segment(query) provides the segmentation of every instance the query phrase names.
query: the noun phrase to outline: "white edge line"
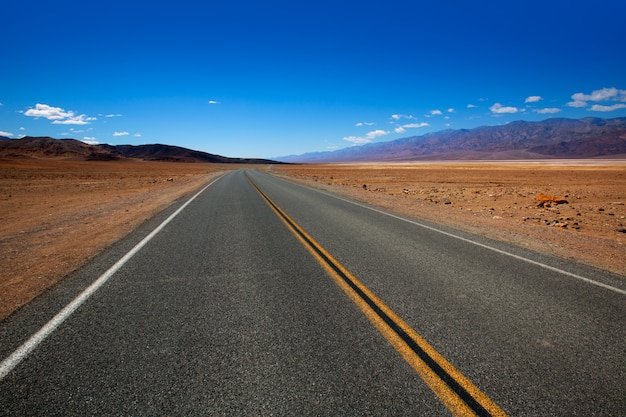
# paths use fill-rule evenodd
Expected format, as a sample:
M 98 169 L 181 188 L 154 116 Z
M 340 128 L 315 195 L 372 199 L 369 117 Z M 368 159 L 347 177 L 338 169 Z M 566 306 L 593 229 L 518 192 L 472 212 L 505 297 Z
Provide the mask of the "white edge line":
M 223 176 L 219 176 L 204 187 L 172 214 L 121 258 L 95 281 L 58 313 L 38 331 L 33 335 L 0 364 L 0 380 L 3 379 L 53 332 L 76 310 L 84 303 L 101 287 L 127 262 L 138 252 L 173 219 L 204 191 Z
M 351 204 L 394 218 L 398 219 L 423 228 L 476 245 L 481 247 L 534 265 L 539 266 L 552 271 L 566 275 L 571 277 L 612 291 L 626 296 L 626 291 L 607 284 L 602 283 L 583 276 L 579 275 L 536 261 L 484 244 L 435 228 L 385 211 L 381 210 L 329 193 L 325 191 L 306 186 L 305 187 Z

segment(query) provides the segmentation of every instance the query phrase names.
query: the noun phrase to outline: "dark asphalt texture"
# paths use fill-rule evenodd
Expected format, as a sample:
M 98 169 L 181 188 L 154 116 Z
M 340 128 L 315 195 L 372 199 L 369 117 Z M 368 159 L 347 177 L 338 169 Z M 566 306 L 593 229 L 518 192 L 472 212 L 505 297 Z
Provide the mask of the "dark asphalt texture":
M 451 413 L 312 257 L 249 183 L 246 174 L 277 204 L 510 416 L 624 416 L 626 405 L 626 296 L 538 266 L 253 170 L 229 172 L 195 199 L 29 356 L 0 382 L 0 416 L 109 416 L 302 415 L 443 416 Z M 5 358 L 180 205 L 182 200 L 158 215 L 44 295 L 0 324 L 0 360 Z M 454 234 L 624 289 L 623 279 L 607 273 L 446 229 Z

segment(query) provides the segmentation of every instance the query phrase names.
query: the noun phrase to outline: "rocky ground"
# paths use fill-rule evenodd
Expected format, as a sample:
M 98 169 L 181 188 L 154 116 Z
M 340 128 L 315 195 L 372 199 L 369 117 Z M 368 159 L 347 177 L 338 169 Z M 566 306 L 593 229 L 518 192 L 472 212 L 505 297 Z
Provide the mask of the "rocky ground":
M 626 205 L 626 161 L 596 163 L 493 163 L 378 165 L 294 165 L 254 166 L 301 182 L 415 217 L 429 220 L 603 268 L 626 276 Z M 240 165 L 122 161 L 75 161 L 58 159 L 0 158 L 0 304 L 0 319 L 8 316 L 144 221 L 177 199 L 194 191 L 220 172 L 244 167 Z M 568 200 L 558 205 L 555 198 L 542 201 L 535 199 L 539 193 Z
M 342 165 L 338 164 L 275 166 L 276 172 L 304 183 L 397 212 L 512 243 L 555 256 L 572 259 L 626 276 L 626 161 L 586 161 L 441 163 Z

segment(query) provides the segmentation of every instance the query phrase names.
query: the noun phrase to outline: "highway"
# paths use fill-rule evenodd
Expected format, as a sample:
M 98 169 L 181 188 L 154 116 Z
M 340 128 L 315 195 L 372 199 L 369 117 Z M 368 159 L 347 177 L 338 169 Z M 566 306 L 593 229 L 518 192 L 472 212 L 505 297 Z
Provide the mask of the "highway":
M 626 416 L 626 284 L 623 277 L 411 218 L 400 216 L 281 179 L 255 169 L 227 172 L 192 197 L 179 201 L 135 230 L 57 286 L 0 323 L 0 416 L 203 416 L 226 415 L 266 416 L 325 415 L 392 416 Z

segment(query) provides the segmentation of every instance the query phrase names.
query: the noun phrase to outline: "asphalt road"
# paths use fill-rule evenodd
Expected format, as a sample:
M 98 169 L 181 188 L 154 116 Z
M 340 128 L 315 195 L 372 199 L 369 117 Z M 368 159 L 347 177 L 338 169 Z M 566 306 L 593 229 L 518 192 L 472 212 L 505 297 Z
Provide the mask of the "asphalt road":
M 328 415 L 419 416 L 462 415 L 465 408 L 478 415 L 543 416 L 625 416 L 626 410 L 626 284 L 621 277 L 434 225 L 386 213 L 253 170 L 227 173 L 189 201 L 180 201 L 146 223 L 63 282 L 0 324 L 0 416 Z M 45 325 L 47 330 L 31 339 Z

